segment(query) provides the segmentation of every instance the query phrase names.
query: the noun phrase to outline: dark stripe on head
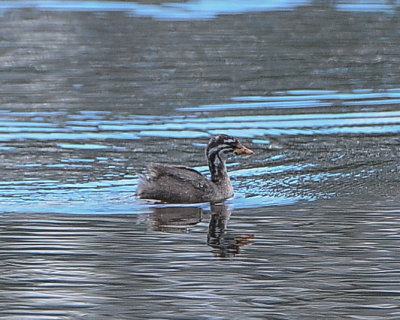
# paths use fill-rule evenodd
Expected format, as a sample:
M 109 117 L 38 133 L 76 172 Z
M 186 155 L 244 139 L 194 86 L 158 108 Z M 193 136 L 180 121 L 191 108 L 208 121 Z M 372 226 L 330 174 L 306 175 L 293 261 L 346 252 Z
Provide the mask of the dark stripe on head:
M 223 145 L 218 145 L 212 148 L 207 150 L 207 156 L 208 158 L 216 153 L 219 154 L 219 152 L 225 149 L 230 150 L 231 150 L 234 148 L 226 144 L 221 144 Z
M 223 145 L 228 145 L 234 147 L 235 147 L 240 144 L 238 140 L 239 139 L 234 138 L 234 137 L 223 134 L 222 134 L 214 136 L 210 139 L 207 148 L 207 154 L 209 150 L 216 147 L 216 146 Z
M 226 170 L 225 165 L 225 161 L 230 153 L 233 153 L 235 149 L 241 147 L 240 141 L 232 136 L 221 134 L 212 137 L 209 141 L 206 150 L 206 155 L 208 162 L 212 178 L 214 182 L 218 181 Z
M 222 152 L 226 150 L 232 153 L 234 149 L 231 146 L 223 144 L 224 145 L 219 145 L 209 150 L 207 156 L 209 167 L 211 173 L 212 179 L 214 182 L 218 181 L 222 172 L 225 171 L 225 164 L 226 156 L 222 156 Z

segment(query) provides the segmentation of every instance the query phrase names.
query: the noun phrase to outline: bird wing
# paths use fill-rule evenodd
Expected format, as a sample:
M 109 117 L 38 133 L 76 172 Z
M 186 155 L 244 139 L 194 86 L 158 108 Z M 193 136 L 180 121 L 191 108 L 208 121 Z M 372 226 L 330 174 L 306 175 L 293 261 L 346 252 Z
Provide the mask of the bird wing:
M 215 190 L 211 182 L 203 175 L 197 171 L 188 167 L 159 164 L 151 164 L 147 167 L 149 171 L 147 176 L 141 176 L 138 187 L 137 193 L 141 198 L 162 200 L 170 202 L 188 203 L 208 201 L 208 200 Z
M 199 172 L 191 168 L 184 166 L 167 165 L 163 164 L 153 163 L 148 166 L 149 173 L 148 177 L 150 181 L 154 181 L 166 176 L 172 179 L 178 180 L 182 182 L 191 184 L 195 189 L 203 190 L 208 189 L 210 182 L 206 177 Z

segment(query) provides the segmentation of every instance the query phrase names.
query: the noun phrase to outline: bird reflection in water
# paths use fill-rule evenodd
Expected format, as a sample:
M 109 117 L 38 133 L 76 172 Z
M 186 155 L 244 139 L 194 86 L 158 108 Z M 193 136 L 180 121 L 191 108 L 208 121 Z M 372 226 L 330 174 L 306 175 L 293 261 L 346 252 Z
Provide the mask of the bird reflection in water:
M 178 207 L 172 206 L 174 207 L 159 207 L 153 208 L 153 213 L 150 217 L 152 225 L 152 229 L 156 231 L 176 233 L 186 233 L 190 231 L 190 229 L 199 223 L 203 220 L 204 213 L 201 207 Z
M 213 251 L 216 256 L 223 257 L 232 257 L 240 253 L 240 247 L 250 245 L 254 237 L 252 234 L 241 235 L 229 233 L 227 226 L 231 215 L 231 211 L 225 204 L 211 204 L 211 211 L 205 211 L 199 207 L 159 207 L 153 208 L 153 214 L 150 216 L 152 224 L 152 229 L 156 231 L 176 233 L 184 233 L 189 231 L 204 220 L 210 214 L 210 219 L 207 237 L 207 244 L 214 249 Z
M 230 257 L 239 254 L 240 248 L 242 246 L 249 245 L 254 237 L 252 234 L 248 235 L 241 235 L 233 234 L 229 233 L 227 227 L 231 212 L 226 205 L 222 204 L 216 205 L 211 205 L 211 214 L 208 233 L 207 242 L 208 245 L 216 250 L 217 255 L 221 257 Z

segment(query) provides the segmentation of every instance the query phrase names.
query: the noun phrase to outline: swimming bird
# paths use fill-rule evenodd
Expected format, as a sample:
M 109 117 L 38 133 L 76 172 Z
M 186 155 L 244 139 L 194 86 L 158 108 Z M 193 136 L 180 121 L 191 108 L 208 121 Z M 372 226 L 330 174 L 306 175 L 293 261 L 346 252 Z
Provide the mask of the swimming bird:
M 216 202 L 228 199 L 233 196 L 233 188 L 226 167 L 226 160 L 233 155 L 252 155 L 253 151 L 242 145 L 237 138 L 223 134 L 219 134 L 214 136 L 210 139 L 206 148 L 206 156 L 211 176 L 210 180 L 199 172 L 189 167 L 155 163 L 148 165 L 148 175 L 140 175 L 139 184 L 137 190 L 137 194 L 140 198 L 147 199 L 160 200 L 164 202 L 177 203 L 185 203 Z

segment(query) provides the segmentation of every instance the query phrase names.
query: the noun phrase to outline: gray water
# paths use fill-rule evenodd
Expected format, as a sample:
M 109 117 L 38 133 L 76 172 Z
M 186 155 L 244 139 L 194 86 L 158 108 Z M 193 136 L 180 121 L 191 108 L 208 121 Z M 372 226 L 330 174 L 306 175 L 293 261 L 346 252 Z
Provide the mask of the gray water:
M 399 4 L 395 1 L 273 1 L 232 1 L 228 7 L 224 1 L 173 2 L 86 2 L 28 1 L 0 3 L 0 263 L 0 318 L 8 319 L 400 319 L 400 198 L 398 194 L 400 131 L 400 43 Z M 145 172 L 148 162 L 183 164 L 208 174 L 203 150 L 211 134 L 231 133 L 256 152 L 252 157 L 232 159 L 228 164 L 236 196 L 222 204 L 170 205 L 140 200 L 135 197 L 138 175 Z

